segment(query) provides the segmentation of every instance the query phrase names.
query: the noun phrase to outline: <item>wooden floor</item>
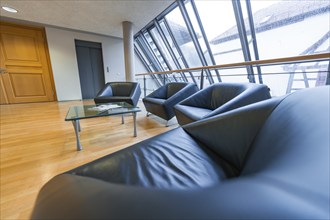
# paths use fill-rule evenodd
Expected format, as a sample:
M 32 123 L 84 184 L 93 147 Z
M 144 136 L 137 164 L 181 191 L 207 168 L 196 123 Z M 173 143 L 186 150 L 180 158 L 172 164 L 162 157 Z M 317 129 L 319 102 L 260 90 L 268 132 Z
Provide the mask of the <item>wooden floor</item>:
M 145 111 L 141 105 L 142 112 L 138 113 L 137 122 L 138 137 L 133 138 L 133 117 L 129 115 L 125 117 L 125 124 L 121 125 L 121 116 L 105 117 L 81 120 L 81 125 L 82 129 L 81 136 L 82 151 L 76 151 L 76 141 L 72 123 L 64 121 L 69 106 L 82 104 L 84 102 L 78 101 L 70 102 L 55 102 L 26 104 L 0 105 L 1 112 L 0 135 L 1 140 L 0 155 L 0 220 L 17 219 L 29 219 L 37 194 L 40 189 L 48 180 L 56 175 L 131 145 L 132 144 L 164 132 L 178 126 L 174 120 L 169 127 L 165 127 L 165 121 L 154 116 L 146 117 Z M 84 101 L 85 104 L 92 104 L 92 101 Z

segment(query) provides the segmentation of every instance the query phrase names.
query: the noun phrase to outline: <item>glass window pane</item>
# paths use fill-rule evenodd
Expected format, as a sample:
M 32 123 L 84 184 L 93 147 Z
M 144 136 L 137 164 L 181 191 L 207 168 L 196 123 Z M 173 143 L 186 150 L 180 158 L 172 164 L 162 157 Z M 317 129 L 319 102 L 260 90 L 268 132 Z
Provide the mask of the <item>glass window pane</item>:
M 302 89 L 325 85 L 327 76 L 328 70 L 329 61 L 323 61 L 321 62 L 313 62 L 292 64 L 280 65 L 269 66 L 265 67 L 261 67 L 263 75 L 263 80 L 266 85 L 270 88 L 272 96 L 279 96 L 296 91 Z
M 186 67 L 183 62 L 181 57 L 169 33 L 163 20 L 161 21 L 160 22 L 160 26 L 166 38 L 170 45 L 172 50 L 174 53 L 177 60 L 180 64 L 181 67 L 184 68 Z
M 159 64 L 161 65 L 162 71 L 166 71 L 169 70 L 169 69 L 161 54 L 156 45 L 151 37 L 148 32 L 145 32 L 144 34 L 145 38 L 151 49 L 154 55 L 158 61 Z
M 175 39 L 181 50 L 189 66 L 190 67 L 194 67 L 201 66 L 201 62 L 197 53 L 197 52 L 190 35 L 183 18 L 180 10 L 178 7 L 173 10 L 165 17 L 173 34 Z
M 248 78 L 246 72 L 246 68 L 244 67 L 240 68 L 228 69 L 220 69 L 219 72 L 221 76 L 222 82 L 241 82 L 245 83 L 248 82 Z
M 146 55 L 137 42 L 136 40 L 134 43 L 135 48 L 139 51 L 142 57 L 142 58 L 148 66 L 154 73 L 156 70 L 154 66 L 150 60 L 151 59 L 148 59 Z
M 162 53 L 165 57 L 165 58 L 169 63 L 171 69 L 177 69 L 177 68 L 168 50 L 159 33 L 157 29 L 156 28 L 152 28 L 150 31 L 151 34 L 157 43 L 159 47 L 159 48 L 162 52 Z
M 246 31 L 246 35 L 248 43 L 250 53 L 251 57 L 250 55 L 252 61 L 256 60 L 255 52 L 254 49 L 253 45 L 253 41 L 251 33 L 250 22 L 249 24 L 248 16 L 247 5 L 245 0 L 241 0 L 241 6 L 244 22 L 245 29 Z
M 329 42 L 330 20 L 329 0 L 294 0 L 272 1 L 265 1 L 251 0 L 251 4 L 258 45 L 258 48 L 260 59 L 265 59 L 281 57 L 286 57 L 310 54 L 329 52 L 330 40 Z
M 197 9 L 199 14 L 206 34 L 214 57 L 216 64 L 222 64 L 239 62 L 243 62 L 244 60 L 243 54 L 240 41 L 236 23 L 235 14 L 234 16 L 233 6 L 231 1 L 195 1 Z M 242 69 L 243 73 L 246 73 L 246 70 Z
M 187 1 L 185 4 L 186 9 L 192 24 L 197 37 L 203 53 L 208 65 L 213 65 L 212 60 L 211 62 L 210 54 L 209 54 L 206 46 L 205 41 L 201 32 L 200 26 L 199 25 L 195 14 L 192 6 L 191 1 Z

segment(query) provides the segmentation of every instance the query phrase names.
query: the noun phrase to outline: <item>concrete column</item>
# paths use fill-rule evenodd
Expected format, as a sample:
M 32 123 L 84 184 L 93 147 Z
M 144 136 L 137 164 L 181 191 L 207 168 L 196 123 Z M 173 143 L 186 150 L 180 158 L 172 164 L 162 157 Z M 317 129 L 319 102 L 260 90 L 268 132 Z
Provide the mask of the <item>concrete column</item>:
M 130 82 L 134 82 L 135 80 L 135 75 L 134 66 L 135 68 L 134 61 L 134 42 L 133 25 L 132 23 L 128 21 L 124 21 L 122 24 L 123 28 L 123 37 L 124 49 L 125 67 L 125 71 L 126 81 Z

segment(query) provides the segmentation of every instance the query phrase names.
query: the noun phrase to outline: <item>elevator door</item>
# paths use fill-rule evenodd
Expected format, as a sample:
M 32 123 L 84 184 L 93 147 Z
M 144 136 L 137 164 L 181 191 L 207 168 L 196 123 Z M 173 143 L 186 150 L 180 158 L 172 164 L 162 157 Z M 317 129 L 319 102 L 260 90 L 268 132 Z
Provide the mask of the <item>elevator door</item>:
M 75 40 L 76 49 L 78 65 L 80 81 L 82 96 L 83 99 L 91 99 L 95 97 L 99 90 L 104 86 L 105 82 L 104 72 L 102 51 L 102 47 L 101 43 L 90 42 L 88 41 Z

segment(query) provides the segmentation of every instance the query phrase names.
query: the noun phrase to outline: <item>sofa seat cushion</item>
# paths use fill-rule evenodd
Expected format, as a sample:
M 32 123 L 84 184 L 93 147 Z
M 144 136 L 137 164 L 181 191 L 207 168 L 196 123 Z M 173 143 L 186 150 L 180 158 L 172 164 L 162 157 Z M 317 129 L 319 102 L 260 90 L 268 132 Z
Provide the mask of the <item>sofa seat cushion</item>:
M 202 148 L 186 133 L 180 128 L 171 131 L 163 134 L 156 139 L 151 139 L 140 143 L 130 148 L 107 156 L 69 172 L 72 174 L 94 178 L 113 183 L 137 186 L 145 187 L 166 188 L 177 189 L 214 186 L 219 184 L 223 180 L 227 178 L 221 163 L 228 172 L 231 173 L 230 166 L 210 152 Z
M 31 219 L 205 219 L 330 219 L 330 168 L 329 164 L 330 148 L 330 86 L 321 86 L 316 88 L 298 91 L 283 97 L 274 98 L 239 108 L 177 128 L 127 148 L 119 152 L 55 177 L 46 184 L 40 192 Z

